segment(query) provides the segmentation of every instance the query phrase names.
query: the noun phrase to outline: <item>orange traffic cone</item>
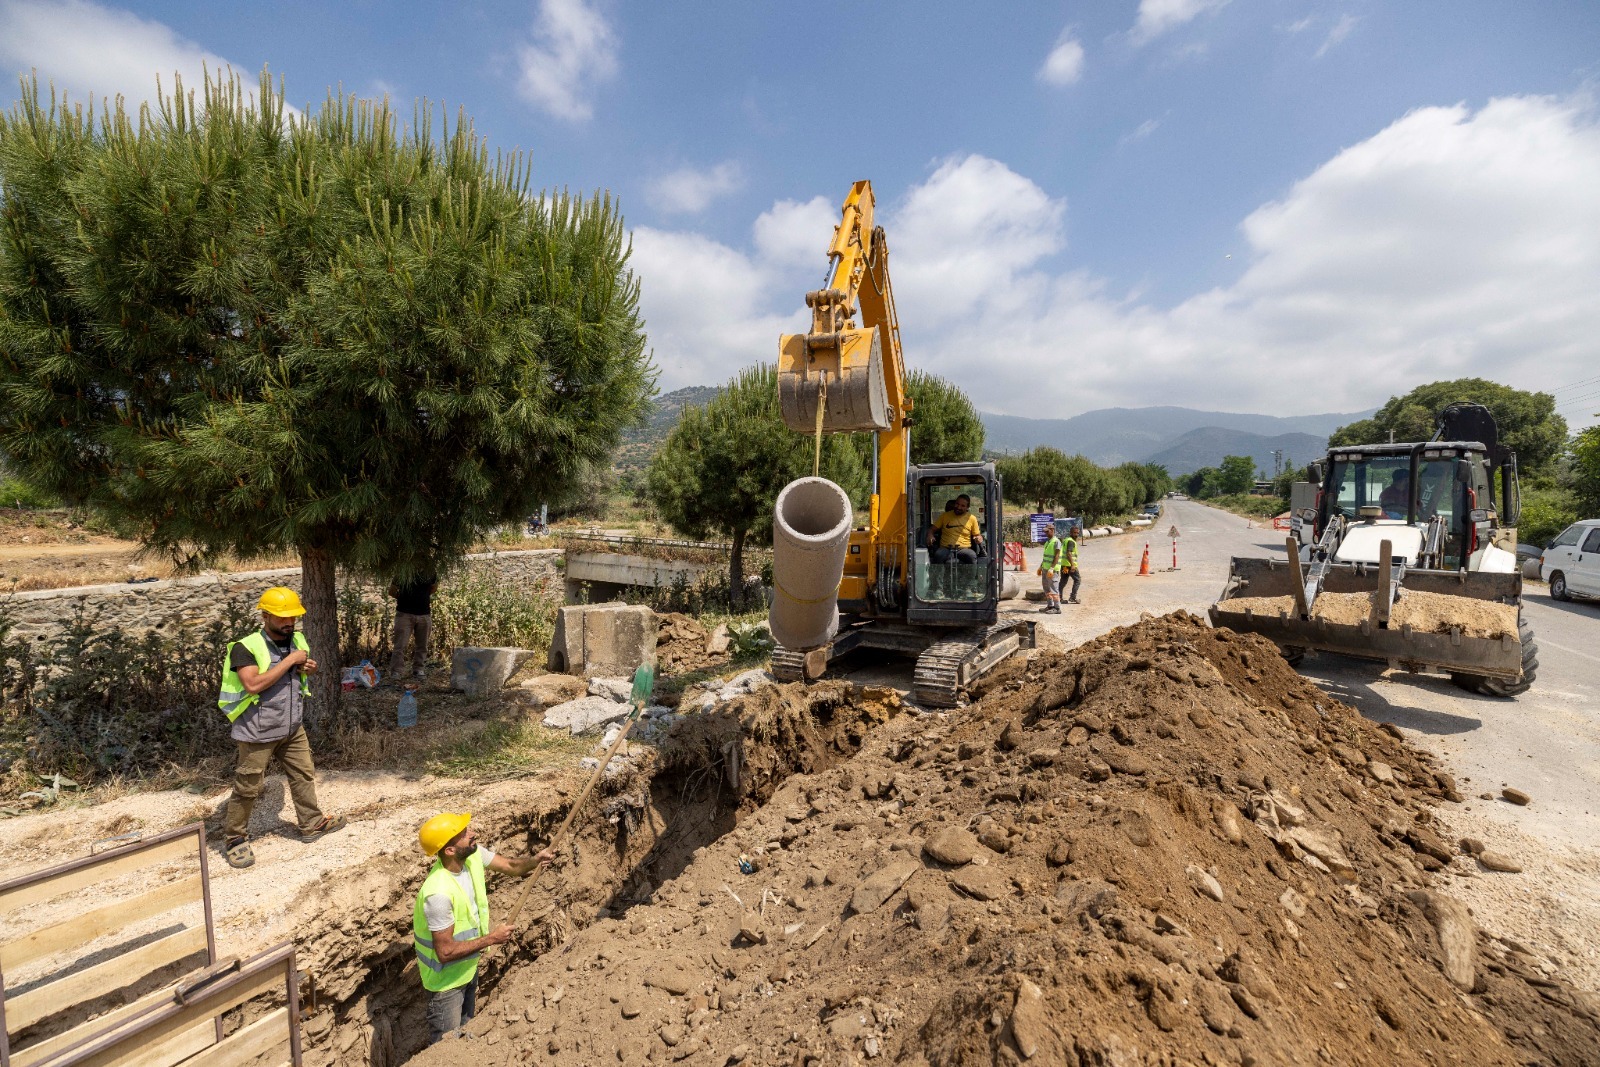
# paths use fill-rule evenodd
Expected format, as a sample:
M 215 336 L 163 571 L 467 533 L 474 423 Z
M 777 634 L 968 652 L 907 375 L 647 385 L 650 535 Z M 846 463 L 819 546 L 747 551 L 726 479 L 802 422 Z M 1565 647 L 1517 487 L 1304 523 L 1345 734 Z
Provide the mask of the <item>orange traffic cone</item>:
M 1149 545 L 1147 543 L 1144 550 L 1138 575 L 1147 576 L 1152 574 L 1150 563 Z

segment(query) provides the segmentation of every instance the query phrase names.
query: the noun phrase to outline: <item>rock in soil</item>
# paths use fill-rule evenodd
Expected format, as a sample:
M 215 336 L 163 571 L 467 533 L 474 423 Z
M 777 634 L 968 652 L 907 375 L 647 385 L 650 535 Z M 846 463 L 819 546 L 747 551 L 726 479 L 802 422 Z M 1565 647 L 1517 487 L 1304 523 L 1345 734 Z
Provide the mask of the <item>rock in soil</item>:
M 1119 629 L 1074 649 L 1011 659 L 974 685 L 970 706 L 919 716 L 839 682 L 770 685 L 677 722 L 652 768 L 660 795 L 705 797 L 705 816 L 669 828 L 691 841 L 669 855 L 608 845 L 608 853 L 641 864 L 608 918 L 571 908 L 548 950 L 496 970 L 469 1031 L 484 1037 L 556 985 L 566 993 L 532 1025 L 532 1050 L 555 1067 L 638 1061 L 778 1064 L 880 1062 L 926 1067 L 984 1064 L 1348 1064 L 1375 1067 L 1591 1063 L 1600 1041 L 1600 1014 L 1583 994 L 1512 954 L 1492 955 L 1464 906 L 1432 882 L 1405 829 L 1426 826 L 1445 793 L 1429 757 L 1296 675 L 1270 643 L 1180 613 Z M 415 1067 L 485 1067 L 484 1042 L 447 1042 L 414 1055 Z M 764 910 L 765 945 L 737 937 L 744 909 Z M 1143 773 L 1114 769 L 1108 755 L 1137 751 Z M 1376 789 L 1366 767 L 1385 765 L 1394 779 Z M 1002 855 L 972 840 L 982 835 L 1010 846 Z
M 1518 789 L 1507 787 L 1502 790 L 1501 796 L 1508 802 L 1521 806 L 1525 806 L 1531 803 L 1532 797 L 1524 791 Z

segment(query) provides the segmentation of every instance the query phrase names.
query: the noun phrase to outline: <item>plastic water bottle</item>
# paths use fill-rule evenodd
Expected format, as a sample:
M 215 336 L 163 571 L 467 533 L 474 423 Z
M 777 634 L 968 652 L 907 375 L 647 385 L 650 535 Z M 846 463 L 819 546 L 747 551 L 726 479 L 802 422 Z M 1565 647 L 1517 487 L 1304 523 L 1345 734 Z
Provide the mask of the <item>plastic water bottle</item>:
M 400 728 L 407 728 L 414 727 L 418 720 L 418 707 L 414 687 L 407 686 L 400 699 L 397 711 L 397 723 Z

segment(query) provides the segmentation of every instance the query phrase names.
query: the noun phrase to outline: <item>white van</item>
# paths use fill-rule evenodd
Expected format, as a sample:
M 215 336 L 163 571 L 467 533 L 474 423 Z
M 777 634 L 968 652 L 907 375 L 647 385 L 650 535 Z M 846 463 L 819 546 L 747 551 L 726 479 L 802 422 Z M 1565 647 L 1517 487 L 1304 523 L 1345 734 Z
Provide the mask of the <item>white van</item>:
M 1576 522 L 1552 540 L 1542 553 L 1541 576 L 1549 583 L 1551 597 L 1557 600 L 1567 600 L 1573 595 L 1600 597 L 1600 518 Z

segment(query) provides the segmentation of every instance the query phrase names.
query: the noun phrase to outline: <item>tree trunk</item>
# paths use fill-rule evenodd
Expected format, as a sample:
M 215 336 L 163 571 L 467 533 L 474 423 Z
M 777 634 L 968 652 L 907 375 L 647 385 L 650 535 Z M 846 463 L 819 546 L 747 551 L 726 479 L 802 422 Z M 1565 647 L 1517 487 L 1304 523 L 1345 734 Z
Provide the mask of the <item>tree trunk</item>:
M 318 670 L 311 678 L 312 694 L 309 710 L 310 727 L 324 727 L 330 723 L 339 706 L 341 696 L 336 579 L 334 559 L 331 552 L 322 548 L 301 546 L 302 584 L 301 594 L 306 611 L 303 621 L 303 629 Z
M 744 576 L 742 552 L 747 532 L 743 529 L 737 529 L 733 533 L 729 570 L 730 590 L 730 603 L 734 613 L 741 613 L 744 608 Z

